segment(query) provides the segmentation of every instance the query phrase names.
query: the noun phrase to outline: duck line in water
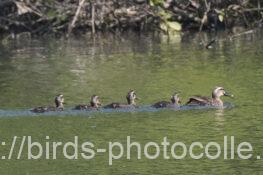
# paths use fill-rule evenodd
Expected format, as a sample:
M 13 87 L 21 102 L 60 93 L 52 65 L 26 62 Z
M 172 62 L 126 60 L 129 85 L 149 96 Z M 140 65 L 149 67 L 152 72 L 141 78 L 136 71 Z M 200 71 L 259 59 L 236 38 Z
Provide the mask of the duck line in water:
M 167 108 L 180 109 L 181 107 L 188 106 L 209 106 L 220 107 L 220 108 L 224 106 L 224 104 L 220 97 L 224 96 L 233 97 L 233 95 L 229 93 L 222 87 L 215 87 L 212 92 L 212 96 L 211 98 L 202 96 L 194 96 L 190 97 L 188 101 L 185 105 L 181 105 L 181 101 L 177 92 L 171 96 L 170 102 L 168 101 L 160 101 L 156 103 L 155 103 L 150 107 L 159 108 Z M 98 110 L 99 108 L 106 109 L 118 109 L 123 108 L 130 109 L 137 108 L 136 101 L 138 98 L 135 91 L 134 90 L 130 90 L 126 95 L 127 103 L 123 103 L 115 102 L 102 107 L 99 96 L 95 95 L 91 96 L 90 103 L 91 104 L 82 104 L 75 106 L 74 110 Z M 42 106 L 31 109 L 30 111 L 36 113 L 42 113 L 52 111 L 63 111 L 64 109 L 64 98 L 62 94 L 60 94 L 55 97 L 54 103 L 55 101 L 55 106 Z

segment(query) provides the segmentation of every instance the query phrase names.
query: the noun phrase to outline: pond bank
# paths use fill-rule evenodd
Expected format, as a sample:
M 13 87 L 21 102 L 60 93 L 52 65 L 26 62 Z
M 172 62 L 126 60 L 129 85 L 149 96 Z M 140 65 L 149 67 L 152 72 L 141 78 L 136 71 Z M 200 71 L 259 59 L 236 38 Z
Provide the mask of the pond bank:
M 47 1 L 41 0 L 30 0 L 24 1 L 14 0 L 4 0 L 0 2 L 0 36 L 8 36 L 13 38 L 21 34 L 26 34 L 32 36 L 43 36 L 53 34 L 56 36 L 68 36 L 72 34 L 90 33 L 94 34 L 99 33 L 109 32 L 114 34 L 129 30 L 141 32 L 144 31 L 154 31 L 172 34 L 173 32 L 184 31 L 200 31 L 205 30 L 210 31 L 214 31 L 222 29 L 227 29 L 231 30 L 237 27 L 252 28 L 261 26 L 262 22 L 263 10 L 260 0 L 242 1 L 232 0 L 228 1 L 214 0 L 209 1 L 193 0 L 185 1 L 181 0 L 177 1 L 169 0 L 164 1 L 158 0 L 137 0 L 121 1 L 117 0 L 109 1 L 101 0 L 93 1 L 81 0 L 77 1 L 67 0 L 63 1 L 59 0 L 51 0 Z

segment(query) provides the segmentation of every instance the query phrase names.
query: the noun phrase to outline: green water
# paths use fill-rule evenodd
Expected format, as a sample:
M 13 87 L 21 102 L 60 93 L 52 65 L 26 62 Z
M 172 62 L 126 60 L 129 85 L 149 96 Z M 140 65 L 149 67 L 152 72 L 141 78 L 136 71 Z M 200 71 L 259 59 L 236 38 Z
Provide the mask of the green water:
M 229 41 L 219 40 L 213 49 L 208 50 L 201 47 L 197 38 L 192 38 L 182 43 L 178 37 L 168 41 L 152 36 L 133 36 L 121 38 L 107 37 L 100 38 L 96 41 L 83 38 L 68 40 L 51 39 L 27 40 L 21 40 L 6 43 L 0 46 L 0 109 L 4 111 L 18 111 L 15 116 L 0 116 L 0 140 L 6 142 L 6 146 L 0 145 L 0 155 L 8 156 L 13 136 L 18 136 L 18 141 L 24 136 L 32 136 L 33 140 L 45 143 L 47 135 L 51 141 L 73 141 L 75 136 L 79 136 L 80 141 L 92 141 L 96 148 L 106 148 L 109 141 L 119 141 L 125 145 L 127 136 L 131 136 L 131 140 L 144 144 L 150 141 L 160 143 L 165 135 L 171 143 L 179 141 L 189 145 L 196 140 L 205 144 L 211 141 L 215 141 L 222 145 L 224 136 L 234 136 L 237 143 L 245 141 L 249 142 L 254 146 L 253 158 L 246 160 L 224 160 L 222 156 L 215 160 L 204 159 L 194 160 L 187 156 L 182 160 L 163 160 L 163 154 L 155 160 L 148 160 L 143 155 L 141 160 L 136 159 L 137 152 L 133 151 L 131 160 L 127 160 L 125 155 L 119 160 L 114 160 L 112 166 L 108 166 L 108 153 L 97 153 L 93 160 L 66 160 L 60 151 L 56 160 L 27 160 L 27 156 L 24 151 L 20 160 L 15 159 L 16 155 L 10 160 L 0 160 L 0 174 L 149 174 L 263 174 L 263 160 L 256 160 L 256 155 L 263 155 L 263 131 L 262 108 L 263 72 L 262 49 L 263 45 L 262 34 L 258 33 Z M 25 111 L 35 106 L 52 104 L 54 96 L 59 93 L 63 93 L 67 103 L 65 108 L 70 108 L 79 103 L 87 103 L 92 94 L 96 94 L 102 97 L 102 103 L 106 104 L 115 101 L 125 101 L 125 95 L 129 89 L 135 89 L 140 99 L 138 105 L 148 105 L 160 100 L 169 100 L 170 95 L 175 91 L 181 91 L 182 102 L 186 102 L 189 96 L 198 94 L 210 96 L 212 88 L 218 85 L 222 86 L 235 95 L 235 99 L 223 98 L 223 100 L 235 104 L 234 108 L 222 110 L 195 110 L 175 111 L 169 110 L 133 112 L 99 112 L 90 114 L 72 115 L 32 116 L 23 114 L 19 115 L 19 111 Z M 18 153 L 19 145 L 14 152 Z M 216 154 L 212 149 L 211 154 Z M 154 149 L 150 151 L 154 154 Z

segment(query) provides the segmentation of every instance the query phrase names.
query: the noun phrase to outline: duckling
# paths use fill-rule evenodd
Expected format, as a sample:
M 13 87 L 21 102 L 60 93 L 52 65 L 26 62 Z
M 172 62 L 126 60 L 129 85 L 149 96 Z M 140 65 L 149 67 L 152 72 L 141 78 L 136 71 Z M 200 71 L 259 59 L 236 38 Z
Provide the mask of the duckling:
M 41 113 L 53 111 L 63 111 L 64 109 L 64 98 L 62 94 L 60 94 L 56 96 L 55 99 L 55 107 L 53 106 L 49 106 L 37 107 L 33 109 L 29 110 L 32 112 L 37 113 Z
M 180 99 L 177 92 L 176 94 L 175 92 L 175 94 L 171 96 L 171 102 L 165 101 L 161 101 L 156 103 L 152 105 L 152 107 L 157 108 L 180 108 L 180 103 L 181 103 Z
M 74 108 L 77 110 L 87 110 L 98 109 L 101 105 L 99 98 L 100 97 L 96 95 L 92 95 L 94 96 L 91 96 L 90 105 L 80 104 L 82 105 L 78 105 Z
M 108 105 L 104 106 L 104 108 L 115 108 L 113 109 L 118 108 L 134 108 L 136 107 L 136 103 L 135 100 L 138 99 L 134 90 L 130 90 L 127 95 L 126 97 L 127 101 L 127 104 L 115 103 L 117 102 L 112 103 Z
M 189 101 L 185 104 L 188 105 L 193 105 L 206 106 L 206 105 L 218 107 L 223 107 L 223 101 L 219 98 L 222 96 L 234 97 L 235 96 L 225 91 L 223 87 L 215 87 L 213 91 L 212 92 L 212 98 L 205 97 L 201 96 L 196 96 L 190 97 Z

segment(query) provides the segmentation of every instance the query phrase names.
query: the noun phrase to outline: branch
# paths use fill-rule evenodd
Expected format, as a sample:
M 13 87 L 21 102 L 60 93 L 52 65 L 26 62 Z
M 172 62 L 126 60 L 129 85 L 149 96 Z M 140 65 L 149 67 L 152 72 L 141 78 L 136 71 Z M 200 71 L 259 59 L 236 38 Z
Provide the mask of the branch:
M 68 28 L 67 38 L 68 37 L 69 37 L 70 34 L 74 28 L 76 23 L 82 7 L 84 4 L 85 0 L 79 0 L 79 4 L 73 19 L 71 23 Z
M 205 0 L 206 8 L 206 10 L 201 21 L 201 24 L 199 28 L 199 32 L 201 32 L 203 28 L 203 26 L 205 22 L 207 19 L 207 14 L 210 10 L 211 3 L 209 2 L 208 4 L 206 0 Z

